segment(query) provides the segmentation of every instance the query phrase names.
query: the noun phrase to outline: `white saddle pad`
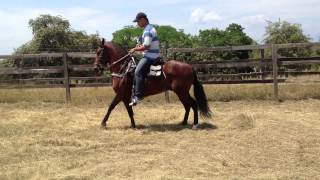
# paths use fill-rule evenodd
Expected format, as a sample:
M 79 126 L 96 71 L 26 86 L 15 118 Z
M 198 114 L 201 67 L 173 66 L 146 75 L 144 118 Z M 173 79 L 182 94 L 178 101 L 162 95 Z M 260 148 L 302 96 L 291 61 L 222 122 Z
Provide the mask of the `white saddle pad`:
M 151 65 L 150 68 L 150 72 L 149 70 L 148 76 L 160 76 L 162 71 L 162 66 L 160 65 L 156 65 L 158 66 Z

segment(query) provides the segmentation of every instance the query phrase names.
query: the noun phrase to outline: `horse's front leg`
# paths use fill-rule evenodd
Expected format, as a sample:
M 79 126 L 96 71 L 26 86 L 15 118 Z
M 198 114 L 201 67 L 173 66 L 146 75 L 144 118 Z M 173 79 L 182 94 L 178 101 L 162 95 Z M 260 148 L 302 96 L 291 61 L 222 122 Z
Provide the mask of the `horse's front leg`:
M 114 109 L 117 104 L 121 101 L 121 99 L 118 94 L 117 94 L 112 101 L 105 116 L 104 117 L 101 123 L 101 127 L 104 128 L 106 127 L 106 122 L 107 122 L 112 110 Z

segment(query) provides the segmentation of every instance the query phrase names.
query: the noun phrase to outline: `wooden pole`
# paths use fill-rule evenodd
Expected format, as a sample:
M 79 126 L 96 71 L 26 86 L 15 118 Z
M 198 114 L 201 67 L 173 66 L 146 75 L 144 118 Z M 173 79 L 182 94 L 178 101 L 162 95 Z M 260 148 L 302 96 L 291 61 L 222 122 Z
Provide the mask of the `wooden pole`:
M 66 80 L 64 80 L 66 91 L 66 101 L 67 103 L 71 101 L 71 97 L 70 84 L 69 72 L 68 67 L 67 57 L 67 53 L 64 53 L 63 56 L 64 72 L 64 79 Z
M 260 72 L 262 73 L 261 78 L 263 81 L 265 78 L 264 72 L 265 70 L 264 61 L 265 57 L 265 53 L 264 49 L 261 49 L 260 52 L 261 57 Z
M 276 44 L 272 44 L 272 58 L 273 70 L 273 74 L 274 94 L 273 92 L 274 96 L 274 99 L 277 101 L 279 101 L 278 90 L 278 52 L 277 54 L 278 50 L 278 46 Z

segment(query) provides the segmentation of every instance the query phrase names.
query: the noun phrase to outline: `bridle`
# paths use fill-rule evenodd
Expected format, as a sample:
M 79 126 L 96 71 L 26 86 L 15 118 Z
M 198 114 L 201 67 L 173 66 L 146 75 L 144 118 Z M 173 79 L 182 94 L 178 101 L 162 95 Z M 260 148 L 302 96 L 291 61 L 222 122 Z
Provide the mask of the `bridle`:
M 109 70 L 116 65 L 124 61 L 126 62 L 121 66 L 119 73 L 112 73 L 111 76 L 120 77 L 124 77 L 132 68 L 136 66 L 136 63 L 134 58 L 132 55 L 132 53 L 129 53 L 120 58 L 108 65 L 109 64 L 105 65 L 103 64 L 107 64 L 101 61 L 101 59 L 107 58 L 105 56 L 105 47 L 103 47 L 102 50 L 99 55 L 98 60 L 99 64 L 97 64 L 98 70 L 101 71 L 105 68 L 105 69 L 109 69 Z M 129 59 L 131 60 L 128 60 Z

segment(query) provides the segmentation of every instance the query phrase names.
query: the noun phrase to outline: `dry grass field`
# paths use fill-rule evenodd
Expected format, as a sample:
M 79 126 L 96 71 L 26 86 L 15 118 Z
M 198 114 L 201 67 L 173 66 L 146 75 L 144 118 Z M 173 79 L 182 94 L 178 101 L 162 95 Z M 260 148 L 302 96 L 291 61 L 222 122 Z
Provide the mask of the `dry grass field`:
M 76 89 L 72 90 L 73 104 L 62 104 L 64 89 L 16 90 L 0 90 L 0 179 L 320 179 L 320 99 L 308 99 L 304 97 L 320 98 L 319 86 L 311 85 L 305 85 L 297 87 L 280 87 L 280 96 L 285 99 L 282 103 L 277 103 L 271 100 L 271 85 L 235 85 L 233 86 L 205 86 L 214 115 L 212 119 L 205 120 L 201 119 L 199 129 L 193 131 L 190 124 L 187 128 L 177 125 L 182 121 L 184 113 L 183 106 L 171 95 L 171 103 L 166 103 L 162 95 L 148 98 L 140 105 L 134 108 L 136 121 L 138 129 L 129 129 L 130 122 L 124 107 L 121 103 L 112 113 L 106 131 L 99 128 L 100 121 L 105 112 L 105 107 L 111 100 L 113 94 L 109 88 Z
M 220 101 L 249 100 L 273 100 L 273 84 L 235 84 L 233 85 L 204 85 L 209 101 Z M 42 102 L 64 103 L 65 99 L 65 89 L 61 88 L 55 89 L 0 89 L 0 103 Z M 109 99 L 115 95 L 109 86 L 104 88 L 77 88 L 71 89 L 72 103 L 74 105 L 86 105 L 91 104 L 98 105 L 96 104 L 104 105 L 112 100 Z M 320 99 L 320 83 L 315 84 L 309 83 L 299 83 L 279 84 L 279 95 L 281 100 L 300 100 L 312 98 L 313 99 Z M 152 96 L 152 100 L 161 103 L 165 103 L 164 94 L 161 94 L 156 96 Z M 170 98 L 174 103 L 178 98 L 170 92 Z

